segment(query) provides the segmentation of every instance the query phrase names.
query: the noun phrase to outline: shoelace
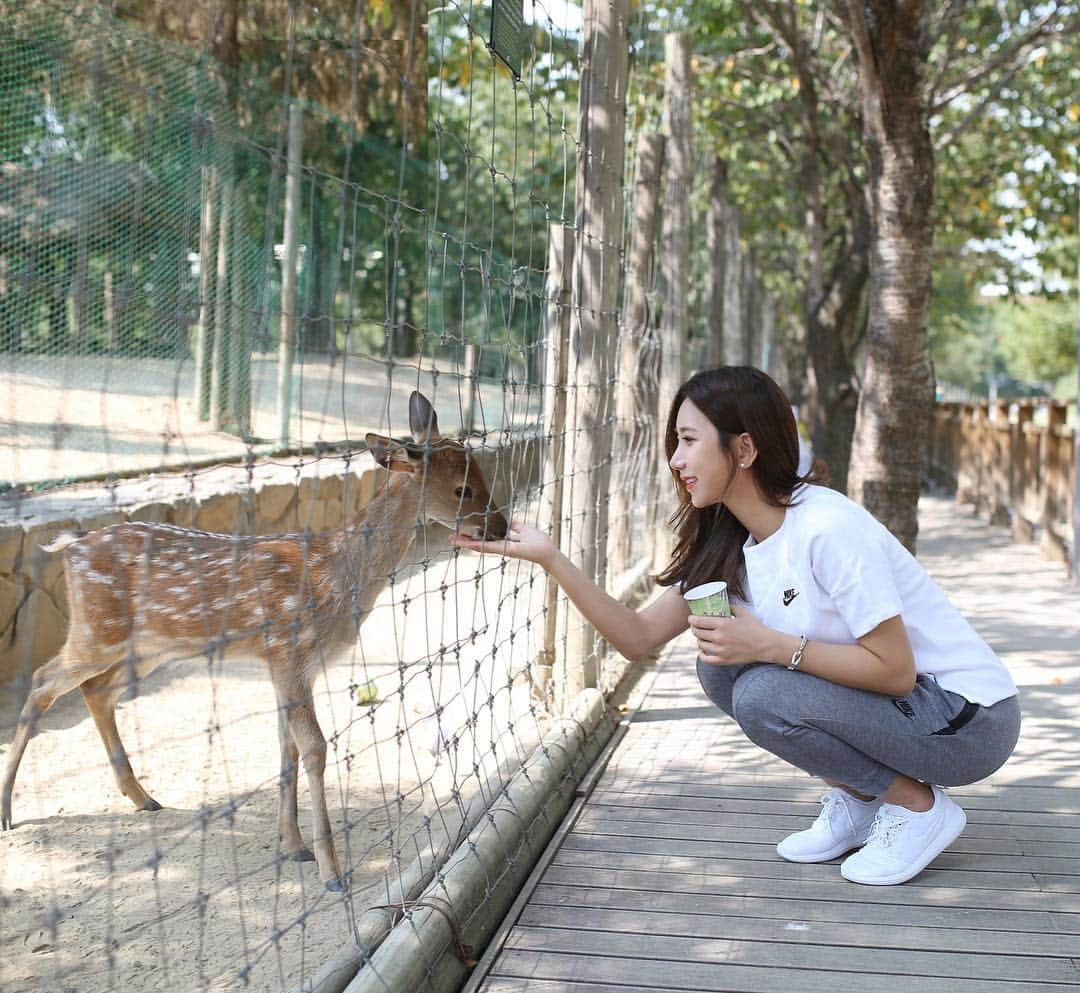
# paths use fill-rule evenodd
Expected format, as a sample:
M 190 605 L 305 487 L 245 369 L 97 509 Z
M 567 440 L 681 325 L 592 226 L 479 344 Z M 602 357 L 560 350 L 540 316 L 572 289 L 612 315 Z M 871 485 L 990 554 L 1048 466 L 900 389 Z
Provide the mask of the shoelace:
M 903 816 L 887 811 L 883 808 L 878 811 L 867 839 L 867 846 L 877 844 L 883 847 L 888 847 L 898 830 L 907 822 Z
M 830 791 L 823 796 L 821 800 L 822 806 L 818 819 L 827 825 L 831 824 L 834 817 L 838 811 L 845 808 L 842 800 L 834 792 Z

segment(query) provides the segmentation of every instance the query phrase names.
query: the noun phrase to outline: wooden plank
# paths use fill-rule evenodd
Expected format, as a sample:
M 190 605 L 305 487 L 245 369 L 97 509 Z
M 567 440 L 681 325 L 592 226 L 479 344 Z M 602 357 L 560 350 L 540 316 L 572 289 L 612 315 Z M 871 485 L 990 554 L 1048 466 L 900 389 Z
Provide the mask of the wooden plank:
M 854 905 L 849 905 L 847 920 L 828 920 L 817 914 L 812 921 L 805 912 L 813 906 L 805 901 L 788 903 L 788 913 L 774 900 L 767 906 L 760 900 L 758 915 L 741 912 L 736 915 L 718 913 L 712 903 L 693 912 L 662 912 L 646 907 L 635 909 L 584 907 L 562 903 L 554 907 L 535 900 L 520 917 L 520 925 L 636 934 L 651 939 L 658 936 L 708 938 L 835 946 L 850 948 L 924 951 L 947 948 L 949 952 L 1060 959 L 1071 956 L 1080 957 L 1080 935 L 1047 935 L 996 930 L 963 929 L 953 924 L 927 926 L 920 912 L 905 911 L 906 920 L 887 924 L 851 920 Z
M 624 985 L 616 985 L 568 982 L 560 980 L 539 980 L 532 978 L 525 978 L 501 976 L 487 977 L 483 989 L 483 993 L 629 993 Z M 670 993 L 670 988 L 636 986 L 631 993 Z
M 690 797 L 660 797 L 596 792 L 590 800 L 589 811 L 619 817 L 632 816 L 637 819 L 662 821 L 665 814 L 682 819 L 696 814 L 706 817 L 705 823 L 714 824 L 713 818 L 723 818 L 718 823 L 749 826 L 762 820 L 784 824 L 806 823 L 814 818 L 820 810 L 820 804 L 798 801 L 783 804 Z M 1022 825 L 1007 813 L 977 810 L 968 812 L 968 826 L 964 833 L 990 838 L 1014 838 L 1018 840 L 1080 842 L 1080 823 L 1072 816 L 1058 816 L 1052 825 Z
M 493 976 L 527 978 L 530 983 L 541 980 L 633 986 L 635 993 L 641 987 L 686 993 L 697 990 L 717 993 L 866 993 L 870 990 L 887 990 L 891 993 L 928 993 L 927 977 L 880 971 L 821 971 L 784 967 L 757 967 L 734 963 L 698 963 L 660 962 L 603 955 L 557 954 L 507 948 Z M 951 978 L 946 993 L 1003 993 L 1002 983 L 996 979 L 988 981 L 963 978 Z M 1076 985 L 1041 983 L 1035 988 L 1040 993 L 1075 993 Z
M 623 764 L 612 762 L 598 785 L 599 791 L 657 793 L 693 796 L 735 796 L 765 800 L 819 799 L 823 791 L 821 783 L 808 777 L 772 777 L 772 783 L 760 775 L 725 769 L 721 778 L 718 770 L 711 766 L 697 773 L 687 773 L 684 761 L 665 771 L 662 779 L 657 776 L 656 764 L 646 762 L 641 775 L 626 775 Z M 964 806 L 1059 814 L 1080 814 L 1080 789 L 1069 787 L 1024 786 L 1020 784 L 997 786 L 982 782 L 949 790 L 949 795 Z M 773 767 L 779 764 L 777 760 L 770 760 Z
M 725 799 L 745 801 L 749 800 L 790 802 L 800 800 L 806 802 L 819 800 L 822 792 L 821 787 L 813 788 L 776 785 L 761 785 L 761 780 L 741 785 L 718 782 L 730 778 L 728 773 L 714 773 L 711 780 L 699 783 L 677 782 L 669 778 L 662 778 L 655 770 L 647 776 L 631 779 L 602 778 L 599 788 L 601 794 L 608 791 L 621 794 L 639 794 L 645 796 L 674 796 Z M 968 794 L 950 790 L 950 794 L 966 811 L 987 810 L 1028 816 L 1031 823 L 1053 823 L 1053 817 L 1072 816 L 1080 813 L 1080 807 L 1067 796 L 1055 801 L 1047 795 L 1019 795 L 1011 787 L 998 795 Z M 1031 786 L 1031 790 L 1045 788 Z
M 795 965 L 809 971 L 827 971 L 837 967 L 838 949 L 842 949 L 845 971 L 867 970 L 900 973 L 910 976 L 996 980 L 1004 982 L 1080 983 L 1080 967 L 1068 958 L 1025 957 L 986 953 L 963 956 L 953 953 L 943 940 L 934 950 L 876 947 L 844 947 L 843 941 L 821 945 L 780 940 L 770 933 L 757 940 L 728 939 L 719 935 L 695 933 L 688 937 L 646 932 L 624 933 L 607 930 L 596 934 L 584 929 L 584 920 L 575 928 L 518 926 L 507 940 L 506 948 L 572 954 L 591 954 L 602 948 L 605 955 L 679 963 L 714 963 L 735 962 L 749 966 L 776 967 Z
M 732 872 L 689 872 L 643 864 L 640 858 L 624 860 L 622 864 L 597 866 L 577 853 L 560 852 L 545 877 L 546 881 L 565 883 L 589 883 L 617 888 L 652 889 L 686 892 L 736 894 L 770 897 L 799 895 L 806 900 L 828 899 L 858 901 L 916 907 L 929 903 L 939 906 L 978 908 L 1012 907 L 1017 909 L 1054 911 L 1071 914 L 1080 909 L 1080 903 L 1074 895 L 1039 891 L 1032 880 L 1022 888 L 1017 888 L 1021 881 L 1010 876 L 1013 886 L 983 887 L 967 884 L 977 873 L 963 874 L 963 881 L 956 878 L 962 874 L 925 872 L 902 887 L 860 887 L 842 880 L 837 871 L 796 882 L 781 875 L 749 875 Z
M 535 906 L 572 907 L 586 913 L 596 908 L 650 911 L 654 913 L 692 913 L 871 924 L 908 926 L 915 924 L 924 928 L 951 928 L 976 931 L 1006 932 L 1017 937 L 1029 954 L 1058 953 L 1060 938 L 1080 936 L 1080 914 L 1059 914 L 994 907 L 990 909 L 934 905 L 924 902 L 915 911 L 911 906 L 850 900 L 804 899 L 798 895 L 769 897 L 723 892 L 689 892 L 649 889 L 630 889 L 546 882 L 537 887 L 533 900 Z
M 733 857 L 716 842 L 582 833 L 575 831 L 564 842 L 563 851 L 570 851 L 686 858 L 689 866 L 694 860 L 731 863 L 740 867 L 750 861 L 783 866 L 790 878 L 805 878 L 806 868 L 784 861 L 775 851 L 773 845 L 742 845 L 733 852 Z M 1034 874 L 1068 877 L 1076 873 L 1073 891 L 1080 892 L 1080 874 L 1075 859 L 1038 856 L 977 854 L 949 848 L 936 858 L 928 871 L 939 869 L 968 870 L 989 876 L 1003 873 Z M 810 874 L 816 875 L 820 867 L 811 867 Z
M 660 838 L 670 840 L 695 840 L 707 836 L 709 843 L 760 845 L 772 847 L 789 833 L 809 826 L 811 818 L 779 815 L 770 817 L 720 813 L 696 816 L 656 816 L 653 811 L 639 810 L 631 821 L 628 811 L 620 811 L 618 816 L 590 805 L 589 809 L 579 820 L 574 833 L 630 837 Z M 1017 839 L 1012 832 L 999 826 L 981 827 L 972 824 L 950 847 L 951 851 L 993 855 L 1036 856 L 1080 860 L 1080 832 L 1073 831 L 1074 841 L 1057 840 L 1050 842 Z

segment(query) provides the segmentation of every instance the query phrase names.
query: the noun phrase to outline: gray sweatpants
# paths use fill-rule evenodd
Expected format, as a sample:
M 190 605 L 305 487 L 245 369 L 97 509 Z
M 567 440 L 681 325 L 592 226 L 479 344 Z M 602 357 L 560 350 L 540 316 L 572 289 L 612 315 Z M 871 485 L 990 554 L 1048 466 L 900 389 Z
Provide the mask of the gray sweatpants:
M 866 795 L 879 796 L 887 790 L 898 773 L 939 786 L 965 785 L 987 777 L 1007 761 L 1019 737 L 1020 710 L 1018 697 L 1013 696 L 988 707 L 980 706 L 963 726 L 954 731 L 949 725 L 965 707 L 965 698 L 940 687 L 932 677 L 919 675 L 915 689 L 903 699 L 838 685 L 814 676 L 765 663 L 736 666 L 710 665 L 697 661 L 698 678 L 709 699 L 737 722 L 750 740 L 813 776 L 848 786 Z

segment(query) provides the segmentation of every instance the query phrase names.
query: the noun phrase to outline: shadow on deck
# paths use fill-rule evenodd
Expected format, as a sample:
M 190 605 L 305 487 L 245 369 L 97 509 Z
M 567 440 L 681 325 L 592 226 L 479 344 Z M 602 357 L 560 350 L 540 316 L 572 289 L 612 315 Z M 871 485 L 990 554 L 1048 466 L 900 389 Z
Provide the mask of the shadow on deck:
M 1033 546 L 1012 544 L 1005 530 L 990 529 L 949 500 L 925 497 L 920 506 L 920 559 L 1006 662 L 1021 690 L 1025 723 L 1016 755 L 986 782 L 949 791 L 968 812 L 968 829 L 929 868 L 903 887 L 860 887 L 842 880 L 837 863 L 797 865 L 781 861 L 773 846 L 785 834 L 806 825 L 816 813 L 821 785 L 745 741 L 734 725 L 705 702 L 694 675 L 692 643 L 684 637 L 673 646 L 594 791 L 569 826 L 516 919 L 503 925 L 501 949 L 468 984 L 469 993 L 601 993 L 693 990 L 792 993 L 861 991 L 975 993 L 1055 991 L 1080 987 L 1080 695 L 1080 595 L 1061 566 L 1043 561 Z

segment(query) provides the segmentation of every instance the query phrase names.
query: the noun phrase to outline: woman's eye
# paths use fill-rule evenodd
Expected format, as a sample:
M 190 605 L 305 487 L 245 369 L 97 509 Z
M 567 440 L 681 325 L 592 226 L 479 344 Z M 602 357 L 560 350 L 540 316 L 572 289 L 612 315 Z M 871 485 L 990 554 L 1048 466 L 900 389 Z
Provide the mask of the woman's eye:
M 454 492 L 456 497 L 459 499 L 467 499 L 471 498 L 471 488 L 468 486 L 463 486 L 461 487 L 457 487 Z

